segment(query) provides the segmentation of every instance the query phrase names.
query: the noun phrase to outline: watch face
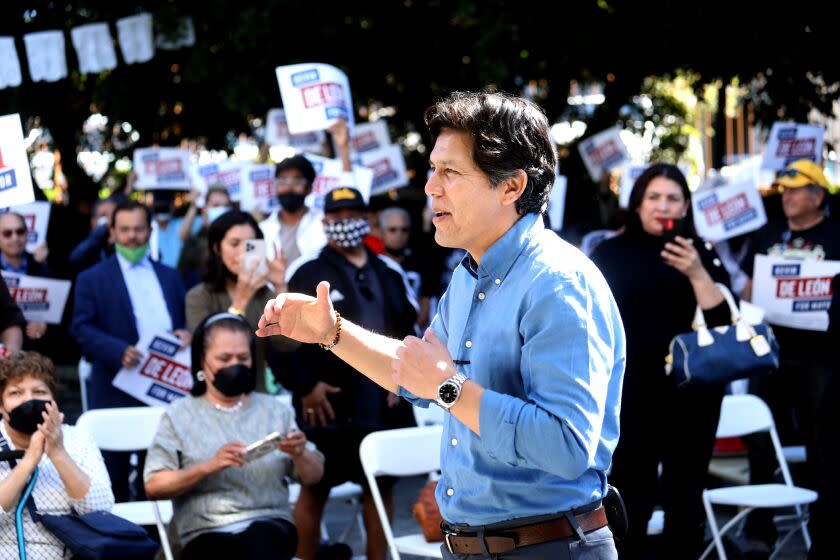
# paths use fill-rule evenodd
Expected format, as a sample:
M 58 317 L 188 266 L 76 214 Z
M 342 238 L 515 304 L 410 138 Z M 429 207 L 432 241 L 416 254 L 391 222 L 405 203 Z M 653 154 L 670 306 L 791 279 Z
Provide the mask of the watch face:
M 447 404 L 452 403 L 456 400 L 458 396 L 458 392 L 457 388 L 454 384 L 448 383 L 441 386 L 439 390 L 439 396 L 440 400 Z

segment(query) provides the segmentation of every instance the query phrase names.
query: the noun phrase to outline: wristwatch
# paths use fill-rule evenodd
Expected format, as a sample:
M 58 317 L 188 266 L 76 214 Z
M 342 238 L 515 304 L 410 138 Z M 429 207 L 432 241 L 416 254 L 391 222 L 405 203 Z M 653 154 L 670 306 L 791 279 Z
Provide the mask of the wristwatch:
M 459 372 L 442 382 L 437 389 L 437 397 L 434 401 L 445 410 L 449 409 L 460 399 L 463 383 L 468 379 L 465 375 Z

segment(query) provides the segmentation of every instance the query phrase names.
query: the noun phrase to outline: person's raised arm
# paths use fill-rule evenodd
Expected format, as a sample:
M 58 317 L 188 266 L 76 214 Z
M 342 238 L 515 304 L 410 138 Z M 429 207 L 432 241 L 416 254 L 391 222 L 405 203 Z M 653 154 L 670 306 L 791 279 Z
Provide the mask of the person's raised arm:
M 329 282 L 321 281 L 316 288 L 317 298 L 295 293 L 280 294 L 277 298 L 268 301 L 258 325 L 257 336 L 264 337 L 280 334 L 303 343 L 320 343 L 328 346 L 338 341 L 331 349 L 334 354 L 388 391 L 397 392 L 397 386 L 392 377 L 392 361 L 401 342 L 366 330 L 343 318 L 339 320 L 329 296 Z

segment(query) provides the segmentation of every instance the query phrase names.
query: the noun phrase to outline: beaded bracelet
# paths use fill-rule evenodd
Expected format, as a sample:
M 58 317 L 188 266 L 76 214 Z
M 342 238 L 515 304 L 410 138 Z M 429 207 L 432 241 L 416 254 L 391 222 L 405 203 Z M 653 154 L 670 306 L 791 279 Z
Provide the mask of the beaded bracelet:
M 341 329 L 341 317 L 340 313 L 336 311 L 336 333 L 334 338 L 331 343 L 327 345 L 319 343 L 320 347 L 325 350 L 332 350 L 338 343 L 340 339 Z

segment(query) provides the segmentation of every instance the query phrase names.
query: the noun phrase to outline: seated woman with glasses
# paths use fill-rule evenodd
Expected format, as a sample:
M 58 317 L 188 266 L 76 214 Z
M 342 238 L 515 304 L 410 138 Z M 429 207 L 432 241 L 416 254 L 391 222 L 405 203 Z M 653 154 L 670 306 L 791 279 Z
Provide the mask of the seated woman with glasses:
M 323 475 L 323 457 L 298 429 L 292 408 L 273 397 L 254 392 L 255 376 L 253 356 L 255 340 L 252 327 L 239 316 L 221 312 L 206 318 L 194 333 L 192 347 L 193 396 L 175 401 L 165 413 L 146 458 L 144 477 L 146 494 L 151 499 L 174 499 L 174 518 L 184 559 L 211 558 L 287 559 L 293 557 L 297 544 L 297 533 L 292 521 L 286 477 L 293 477 L 305 485 L 317 483 Z M 253 457 L 246 453 L 246 446 L 274 432 L 281 436 L 263 456 Z
M 244 317 L 254 330 L 268 300 L 275 297 L 276 291 L 285 291 L 285 260 L 281 253 L 259 267 L 256 260 L 243 270 L 243 261 L 245 242 L 252 239 L 262 239 L 262 234 L 252 216 L 238 210 L 230 210 L 219 217 L 211 224 L 208 234 L 209 253 L 204 268 L 204 281 L 190 289 L 186 295 L 186 316 L 187 328 L 192 332 L 201 321 L 208 315 L 225 311 Z M 263 338 L 258 339 L 254 356 L 257 375 L 256 391 L 266 392 L 268 386 L 266 380 L 266 361 L 269 361 L 275 374 L 279 374 L 279 357 L 274 353 L 269 354 L 269 343 L 278 353 L 296 349 L 299 344 L 284 337 L 274 337 L 270 340 Z M 275 291 L 268 287 L 268 282 L 273 284 Z
M 53 277 L 46 263 L 48 251 L 45 243 L 36 247 L 34 253 L 27 252 L 26 248 L 28 232 L 26 223 L 22 215 L 12 212 L 0 214 L 0 268 L 4 271 L 23 275 L 43 277 Z M 47 330 L 47 324 L 39 321 L 34 321 L 26 323 L 24 348 L 41 351 L 46 349 L 33 342 L 42 338 Z
M 16 558 L 18 553 L 15 523 L 15 509 L 36 467 L 40 470 L 31 495 L 38 512 L 61 515 L 75 512 L 81 514 L 97 511 L 110 511 L 114 503 L 110 481 L 101 455 L 92 439 L 85 432 L 64 424 L 64 417 L 55 401 L 57 383 L 52 360 L 34 352 L 15 352 L 0 360 L 0 392 L 2 420 L 0 424 L 0 447 L 2 451 L 21 450 L 25 452 L 22 458 L 15 461 L 0 461 L 0 558 Z M 61 559 L 65 557 L 65 545 L 46 529 L 43 524 L 34 522 L 28 512 L 24 511 L 22 517 L 25 548 L 30 558 Z

